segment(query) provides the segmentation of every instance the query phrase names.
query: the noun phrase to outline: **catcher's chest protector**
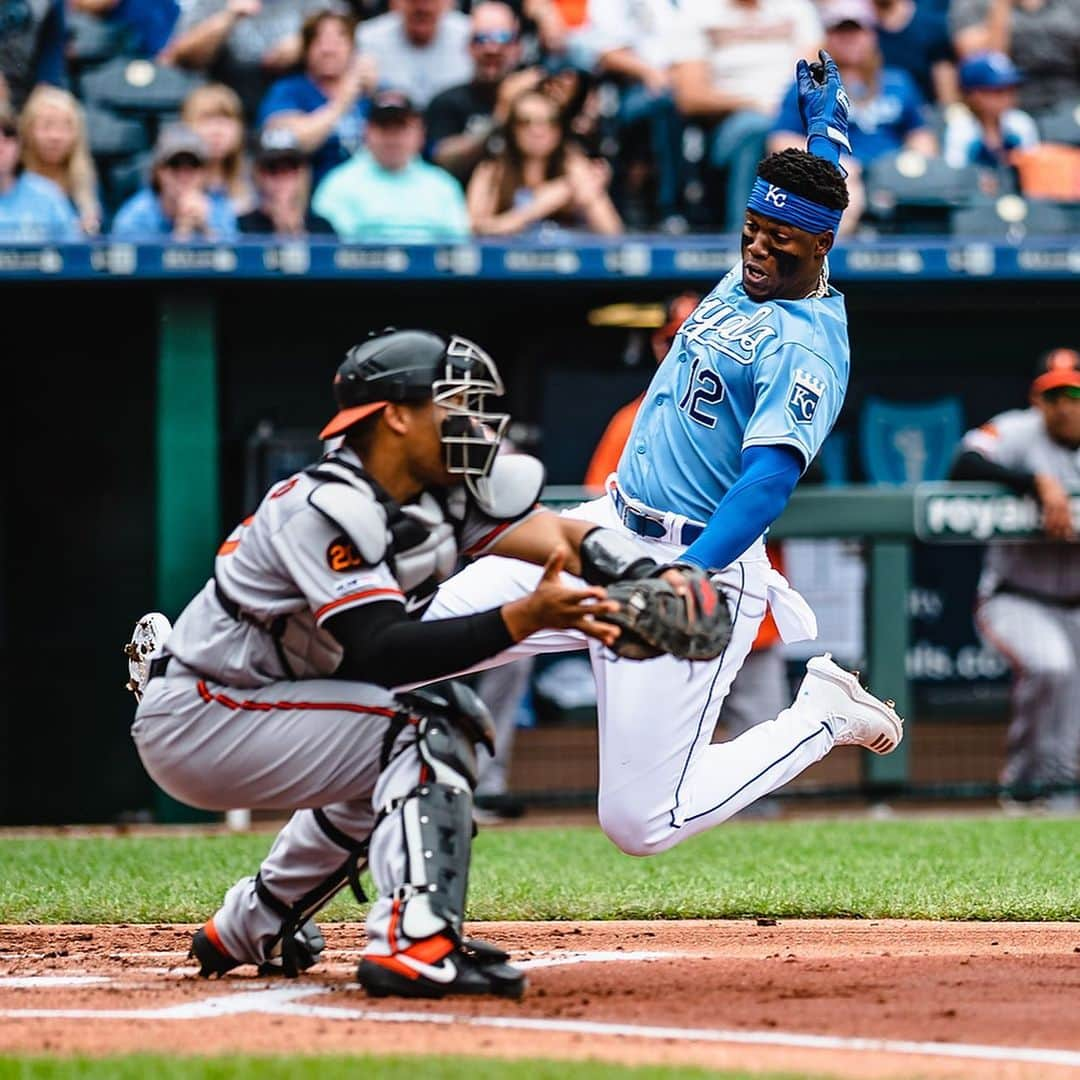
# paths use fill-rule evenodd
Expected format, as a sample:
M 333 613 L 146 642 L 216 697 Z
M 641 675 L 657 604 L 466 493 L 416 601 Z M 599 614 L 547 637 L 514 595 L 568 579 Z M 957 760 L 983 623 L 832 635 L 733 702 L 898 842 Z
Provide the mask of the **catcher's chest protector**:
M 362 469 L 352 464 L 331 459 L 311 468 L 307 474 L 320 482 L 309 494 L 308 501 L 347 535 L 367 563 L 373 566 L 385 561 L 405 596 L 410 614 L 414 614 L 428 605 L 439 583 L 451 575 L 457 567 L 461 545 L 461 533 L 467 509 L 465 492 L 456 490 L 445 495 L 425 491 L 415 502 L 400 506 Z

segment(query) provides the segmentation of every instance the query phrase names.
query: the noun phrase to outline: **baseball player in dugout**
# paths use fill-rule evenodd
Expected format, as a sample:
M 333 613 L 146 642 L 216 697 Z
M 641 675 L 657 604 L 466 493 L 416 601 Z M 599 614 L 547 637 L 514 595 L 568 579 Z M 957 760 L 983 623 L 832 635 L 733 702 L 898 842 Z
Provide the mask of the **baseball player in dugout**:
M 445 678 L 500 654 L 539 632 L 572 633 L 610 649 L 623 647 L 615 620 L 623 605 L 607 598 L 604 586 L 633 579 L 633 588 L 665 587 L 701 612 L 694 626 L 721 625 L 706 610 L 727 612 L 709 578 L 693 568 L 671 569 L 629 547 L 621 533 L 539 508 L 545 470 L 535 457 L 497 452 L 509 418 L 488 405 L 504 388 L 492 358 L 467 339 L 390 328 L 349 350 L 333 381 L 338 410 L 320 437 L 343 441 L 316 463 L 270 489 L 254 512 L 220 545 L 211 577 L 171 625 L 161 612 L 141 617 L 126 650 L 137 707 L 131 733 L 148 774 L 170 795 L 196 808 L 294 811 L 256 873 L 237 882 L 191 944 L 205 977 L 246 964 L 291 976 L 315 963 L 324 943 L 313 917 L 346 883 L 362 898 L 358 874 L 367 865 L 378 892 L 367 917 L 368 942 L 357 976 L 369 993 L 429 997 L 481 993 L 520 997 L 525 979 L 499 948 L 463 935 L 479 745 L 493 751 L 491 715 L 473 691 Z M 544 565 L 533 585 L 519 598 L 458 617 L 420 621 L 440 581 L 456 570 L 460 557 L 490 553 Z
M 664 655 L 638 664 L 612 662 L 608 649 L 572 631 L 549 630 L 534 635 L 481 665 L 500 663 L 527 653 L 588 647 L 596 681 L 599 728 L 598 817 L 605 834 L 624 852 L 639 856 L 655 854 L 720 823 L 798 775 L 838 745 L 855 745 L 886 754 L 900 744 L 903 726 L 891 703 L 877 699 L 827 654 L 810 658 L 793 704 L 724 743 L 711 743 L 723 699 L 750 651 L 768 607 L 785 641 L 812 639 L 818 634 L 813 611 L 766 558 L 764 537 L 837 420 L 849 380 L 849 351 L 844 297 L 828 282 L 827 257 L 849 198 L 839 156 L 847 150 L 847 98 L 832 58 L 822 53 L 818 63 L 797 63 L 800 102 L 808 137 L 807 149 L 790 148 L 762 160 L 746 210 L 741 240 L 742 261 L 682 321 L 635 414 L 629 436 L 602 495 L 563 512 L 614 531 L 644 558 L 704 568 L 722 586 L 733 619 L 730 641 L 717 661 L 687 665 Z M 534 567 L 495 554 L 478 559 L 441 585 L 424 619 L 460 617 L 528 595 L 538 579 Z
M 1080 353 L 1070 348 L 1056 348 L 1040 357 L 1027 408 L 1004 412 L 964 436 L 950 472 L 951 479 L 994 482 L 1037 498 L 1042 507 L 1045 538 L 1025 543 L 987 545 L 977 592 L 975 622 L 982 637 L 1005 657 L 1013 671 L 1011 722 L 1007 732 L 1005 764 L 1000 778 L 1007 806 L 1037 803 L 1050 810 L 1072 811 L 1080 806 L 1080 551 L 1070 504 L 1069 492 L 1080 493 Z

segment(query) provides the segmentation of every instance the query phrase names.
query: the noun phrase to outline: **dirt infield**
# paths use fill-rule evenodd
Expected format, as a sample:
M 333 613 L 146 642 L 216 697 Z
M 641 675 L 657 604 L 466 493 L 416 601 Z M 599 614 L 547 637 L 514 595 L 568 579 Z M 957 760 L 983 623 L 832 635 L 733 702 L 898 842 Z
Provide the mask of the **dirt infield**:
M 744 921 L 476 924 L 470 930 L 508 948 L 529 971 L 529 988 L 521 1004 L 485 999 L 446 1002 L 372 1001 L 351 980 L 364 932 L 355 924 L 327 925 L 328 951 L 316 972 L 294 982 L 235 975 L 211 982 L 198 980 L 185 953 L 193 926 L 0 926 L 0 1052 L 292 1052 L 371 1051 L 591 1058 L 638 1063 L 692 1063 L 719 1068 L 781 1069 L 839 1077 L 1018 1078 L 1080 1077 L 1080 924 L 780 920 L 775 926 Z

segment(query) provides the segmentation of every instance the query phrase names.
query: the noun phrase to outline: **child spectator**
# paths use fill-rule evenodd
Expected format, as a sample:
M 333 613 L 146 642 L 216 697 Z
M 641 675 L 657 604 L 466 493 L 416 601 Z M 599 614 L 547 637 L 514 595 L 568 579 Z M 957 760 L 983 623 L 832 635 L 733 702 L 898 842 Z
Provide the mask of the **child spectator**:
M 31 93 L 20 116 L 21 158 L 25 171 L 51 179 L 67 196 L 77 213 L 82 231 L 90 237 L 101 232 L 102 212 L 95 165 L 89 149 L 83 108 L 68 90 L 41 83 Z
M 255 194 L 250 177 L 247 157 L 243 106 L 236 92 L 223 83 L 210 83 L 193 89 L 184 100 L 180 119 L 201 137 L 207 148 L 207 189 L 213 196 L 226 198 L 238 216 L 255 205 Z
M 536 87 L 544 74 L 538 66 L 515 70 L 521 58 L 521 46 L 518 20 L 510 6 L 500 0 L 482 0 L 473 7 L 470 18 L 471 32 L 469 50 L 473 65 L 472 80 L 449 88 L 436 95 L 427 107 L 425 120 L 431 159 L 466 184 L 477 164 L 488 150 L 489 143 L 505 124 L 511 101 L 524 90 Z
M 310 235 L 334 236 L 334 229 L 327 220 L 312 211 L 309 206 L 312 180 L 311 167 L 297 137 L 291 130 L 280 126 L 262 129 L 255 154 L 254 174 L 258 195 L 258 207 L 238 218 L 240 234 L 257 234 L 291 237 Z
M 470 33 L 470 18 L 448 0 L 397 0 L 390 11 L 361 23 L 357 30 L 357 42 L 361 52 L 373 56 L 384 85 L 405 91 L 419 109 L 424 109 L 435 95 L 470 78 L 472 66 L 468 48 Z
M 315 185 L 333 168 L 347 161 L 362 145 L 371 94 L 376 89 L 377 71 L 374 58 L 358 54 L 354 38 L 356 22 L 350 15 L 325 7 L 308 16 L 301 29 L 303 71 L 276 81 L 260 105 L 257 122 L 264 127 L 271 121 L 292 130 L 305 153 L 309 154 Z
M 149 241 L 166 238 L 178 241 L 202 241 L 231 240 L 237 235 L 236 216 L 226 196 L 209 192 L 208 151 L 204 140 L 187 125 L 175 124 L 164 128 L 156 143 L 152 161 L 150 183 L 126 201 L 117 212 L 110 231 L 113 237 Z
M 33 243 L 54 242 L 75 242 L 83 238 L 77 215 L 63 191 L 53 182 L 45 177 L 25 171 L 20 164 L 20 140 L 15 114 L 9 105 L 0 103 L 0 241 Z
M 344 164 L 330 171 L 317 187 L 312 202 L 313 210 L 328 220 L 342 239 L 353 242 L 390 243 L 427 243 L 456 242 L 470 235 L 462 186 L 446 171 L 421 159 L 420 152 L 424 142 L 424 127 L 416 104 L 400 90 L 382 90 L 374 95 L 365 134 L 365 148 Z
M 545 224 L 609 235 L 621 233 L 624 225 L 607 191 L 611 171 L 606 162 L 590 160 L 564 132 L 557 103 L 540 91 L 525 91 L 511 106 L 504 149 L 495 157 L 478 165 L 468 185 L 467 198 L 472 229 L 479 235 L 511 235 L 540 229 Z
M 254 120 L 259 104 L 272 82 L 299 63 L 301 50 L 300 27 L 306 15 L 326 5 L 326 0 L 191 0 L 183 6 L 180 19 L 170 40 L 160 57 L 162 61 L 205 73 L 211 78 L 233 87 L 240 94 L 246 119 Z
M 68 82 L 65 54 L 65 13 L 64 0 L 5 0 L 0 5 L 0 71 L 7 85 L 10 102 L 16 111 L 21 109 L 32 88 L 39 82 L 65 87 Z
M 949 165 L 958 168 L 973 164 L 994 172 L 1009 166 L 1011 152 L 1038 145 L 1039 135 L 1034 119 L 1016 107 L 1018 86 L 1023 82 L 1020 71 L 1004 53 L 987 52 L 973 54 L 960 64 L 959 76 L 964 103 L 954 105 L 948 110 L 944 135 L 944 156 Z

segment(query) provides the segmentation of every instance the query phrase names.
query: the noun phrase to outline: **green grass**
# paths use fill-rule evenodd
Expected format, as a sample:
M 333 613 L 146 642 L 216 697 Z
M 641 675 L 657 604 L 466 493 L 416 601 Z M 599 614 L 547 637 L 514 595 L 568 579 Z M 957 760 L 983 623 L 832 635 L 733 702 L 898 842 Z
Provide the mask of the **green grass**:
M 1080 920 L 1080 822 L 1066 819 L 942 819 L 910 821 L 737 822 L 697 837 L 664 854 L 641 860 L 622 855 L 596 828 L 483 829 L 475 844 L 469 908 L 470 919 L 734 918 L 751 916 L 1041 920 Z M 269 834 L 0 839 L 0 922 L 197 922 L 216 909 L 226 888 L 244 873 L 253 873 L 271 843 Z M 361 911 L 346 893 L 322 915 L 328 921 L 359 918 Z
M 136 1055 L 123 1057 L 89 1058 L 0 1057 L 0 1080 L 146 1080 L 266 1080 L 415 1080 L 419 1076 L 426 1080 L 707 1080 L 796 1080 L 793 1074 L 717 1071 L 691 1067 L 634 1067 L 588 1061 L 584 1062 L 474 1058 L 425 1058 L 358 1056 L 237 1056 L 210 1058 Z M 811 1080 L 806 1074 L 800 1074 L 800 1080 Z

